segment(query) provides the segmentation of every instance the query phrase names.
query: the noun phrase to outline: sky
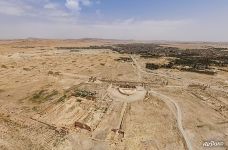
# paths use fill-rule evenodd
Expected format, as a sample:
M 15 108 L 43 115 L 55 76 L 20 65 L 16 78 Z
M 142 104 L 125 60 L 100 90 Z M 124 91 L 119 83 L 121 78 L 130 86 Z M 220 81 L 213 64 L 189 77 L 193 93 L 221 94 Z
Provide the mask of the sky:
M 94 38 L 116 39 L 137 40 L 159 40 L 182 41 L 224 41 L 228 42 L 228 0 L 0 0 L 0 39 L 38 38 L 63 39 Z

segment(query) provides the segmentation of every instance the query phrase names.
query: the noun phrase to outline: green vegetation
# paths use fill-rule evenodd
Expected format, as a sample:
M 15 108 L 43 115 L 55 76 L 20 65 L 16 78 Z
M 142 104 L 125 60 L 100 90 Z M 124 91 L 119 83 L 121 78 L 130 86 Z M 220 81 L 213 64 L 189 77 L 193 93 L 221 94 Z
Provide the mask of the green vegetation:
M 68 96 L 64 94 L 63 96 L 58 99 L 58 102 L 64 102 L 67 97 Z
M 83 101 L 80 99 L 75 100 L 78 102 L 79 102 Z
M 87 47 L 54 47 L 59 50 L 76 50 L 77 51 L 79 49 L 111 49 L 114 47 L 110 46 L 91 46 Z M 71 51 L 73 52 L 75 51 Z
M 178 58 L 174 60 L 169 62 L 168 64 L 159 65 L 151 63 L 146 63 L 146 68 L 151 70 L 155 70 L 161 68 L 169 69 L 173 68 L 178 69 L 182 71 L 194 72 L 199 73 L 211 75 L 213 75 L 217 73 L 212 70 L 211 70 L 210 66 L 213 65 L 213 61 L 208 59 L 209 58 L 195 57 L 181 57 L 183 58 Z
M 45 91 L 46 90 L 42 90 L 38 92 L 34 94 L 33 93 L 32 99 L 38 99 L 42 98 L 43 94 Z
M 72 95 L 72 96 L 86 98 L 84 97 L 94 96 L 97 94 L 95 92 L 91 92 L 84 90 L 75 90 Z
M 86 98 L 87 99 L 94 100 L 96 97 L 95 98 L 96 92 L 91 92 L 89 91 L 76 89 L 76 91 L 75 89 L 71 95 L 77 97 Z
M 50 100 L 55 96 L 58 95 L 59 92 L 55 90 L 54 90 L 51 92 L 50 93 L 45 90 L 41 90 L 41 91 L 34 93 L 30 99 L 31 100 L 34 102 L 42 103 L 43 102 Z
M 228 65 L 228 53 L 227 48 L 220 48 L 210 47 L 206 49 L 182 49 L 175 47 L 170 47 L 162 46 L 158 44 L 138 43 L 135 43 L 131 44 L 122 44 L 116 45 L 111 49 L 114 51 L 118 52 L 122 54 L 137 54 L 141 57 L 146 59 L 162 57 L 170 57 L 179 58 L 173 63 L 183 65 L 191 65 L 200 64 L 205 66 L 212 65 L 217 66 L 224 67 Z
M 86 91 L 88 90 L 82 90 L 75 87 L 75 88 L 68 89 L 68 90 L 64 92 L 64 94 L 60 97 L 59 98 L 57 102 L 64 102 L 67 98 L 72 96 L 80 98 L 84 98 L 90 100 L 95 100 L 96 96 L 95 98 L 96 92 Z M 76 99 L 77 102 L 81 102 L 81 99 Z
M 129 57 L 121 57 L 117 59 L 115 59 L 115 61 L 126 62 L 132 62 L 133 60 Z
M 150 63 L 146 63 L 146 68 L 148 69 L 155 70 L 160 68 L 160 66 L 156 64 Z
M 38 108 L 37 107 L 33 107 L 32 110 L 34 111 L 38 111 Z

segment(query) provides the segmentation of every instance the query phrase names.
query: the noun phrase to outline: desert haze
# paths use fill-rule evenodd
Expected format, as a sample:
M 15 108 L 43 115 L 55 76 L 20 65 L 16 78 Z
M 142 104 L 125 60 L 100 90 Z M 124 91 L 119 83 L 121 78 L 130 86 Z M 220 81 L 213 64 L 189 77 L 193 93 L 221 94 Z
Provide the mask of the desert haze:
M 209 149 L 224 150 L 228 149 L 227 143 L 228 139 L 228 43 L 186 42 L 148 42 L 92 39 L 64 40 L 27 39 L 23 40 L 0 40 L 0 149 L 9 150 L 49 149 L 66 150 L 159 150 L 194 150 Z

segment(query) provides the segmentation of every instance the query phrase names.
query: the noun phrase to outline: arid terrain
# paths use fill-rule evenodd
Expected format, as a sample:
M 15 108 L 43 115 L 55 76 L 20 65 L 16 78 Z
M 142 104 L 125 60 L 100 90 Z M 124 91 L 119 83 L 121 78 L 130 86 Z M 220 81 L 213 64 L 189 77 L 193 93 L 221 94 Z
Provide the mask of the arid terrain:
M 5 150 L 47 150 L 51 149 L 64 150 L 193 150 L 228 150 L 228 43 L 205 43 L 201 42 L 195 43 L 167 42 L 141 43 L 134 41 L 102 40 L 94 39 L 68 40 L 54 40 L 29 39 L 25 40 L 0 40 L 0 149 Z M 208 147 L 203 144 L 208 141 L 223 142 L 220 146 Z

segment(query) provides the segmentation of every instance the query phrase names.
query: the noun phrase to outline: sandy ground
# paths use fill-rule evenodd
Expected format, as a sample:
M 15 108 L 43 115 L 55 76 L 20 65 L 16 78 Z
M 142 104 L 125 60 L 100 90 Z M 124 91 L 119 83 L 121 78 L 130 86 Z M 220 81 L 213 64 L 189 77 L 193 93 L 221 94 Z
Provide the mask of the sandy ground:
M 107 49 L 82 50 L 74 51 L 59 49 L 55 47 L 80 47 L 94 45 L 106 45 L 130 42 L 126 41 L 84 39 L 82 40 L 22 40 L 0 41 L 0 149 L 13 150 L 17 149 L 22 150 L 37 149 L 95 150 L 137 150 L 141 149 L 150 150 L 161 150 L 186 149 L 201 150 L 207 149 L 224 150 L 228 149 L 227 145 L 228 137 L 228 72 L 220 71 L 215 75 L 205 75 L 196 73 L 184 72 L 172 69 L 161 69 L 154 71 L 145 70 L 145 62 L 162 63 L 168 62 L 165 58 L 158 58 L 144 59 L 137 56 L 117 53 Z M 178 46 L 183 48 L 196 47 L 202 47 L 214 45 L 220 46 L 223 44 L 207 43 L 166 43 L 170 46 Z M 224 142 L 223 146 L 210 148 L 202 146 L 205 141 L 219 141 Z M 88 91 L 96 94 L 94 97 L 81 97 L 74 93 L 78 90 Z M 115 61 L 120 57 L 127 57 L 132 58 L 132 62 Z M 125 85 L 131 85 L 133 89 L 121 89 Z

